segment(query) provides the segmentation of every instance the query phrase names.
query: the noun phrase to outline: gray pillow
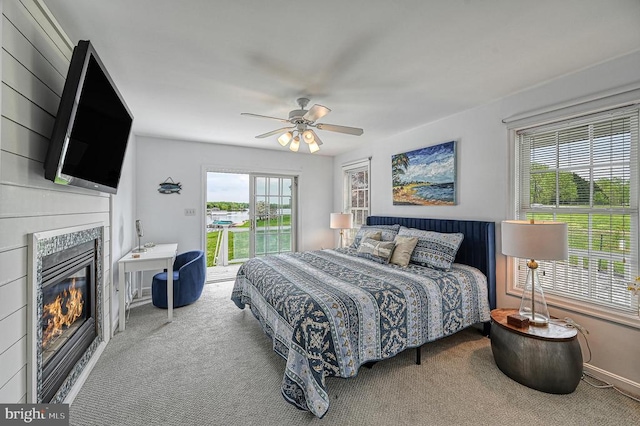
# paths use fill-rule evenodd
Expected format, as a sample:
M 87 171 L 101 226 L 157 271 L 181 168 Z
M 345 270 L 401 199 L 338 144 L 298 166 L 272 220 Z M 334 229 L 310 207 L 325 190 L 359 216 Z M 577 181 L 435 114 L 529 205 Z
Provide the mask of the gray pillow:
M 393 253 L 395 246 L 395 242 L 391 241 L 380 241 L 368 238 L 364 238 L 361 242 L 358 248 L 357 253 L 358 256 L 383 264 L 387 264 Z
M 357 232 L 351 247 L 356 249 L 360 246 L 360 241 L 364 238 L 367 233 L 372 232 L 381 232 L 381 241 L 393 241 L 398 232 L 400 228 L 399 223 L 394 225 L 362 225 Z
M 419 265 L 449 271 L 464 237 L 463 233 L 441 233 L 433 231 L 428 231 L 411 228 L 401 227 L 398 233 L 399 236 L 417 237 L 418 241 L 409 261 Z

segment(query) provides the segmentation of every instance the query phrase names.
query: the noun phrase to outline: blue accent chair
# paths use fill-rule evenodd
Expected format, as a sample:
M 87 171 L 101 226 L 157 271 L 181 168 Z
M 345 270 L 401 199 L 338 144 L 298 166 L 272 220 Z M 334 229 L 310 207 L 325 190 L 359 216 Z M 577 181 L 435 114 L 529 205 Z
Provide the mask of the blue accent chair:
M 173 265 L 173 307 L 176 308 L 192 304 L 200 298 L 206 278 L 206 264 L 204 252 L 199 250 L 182 253 L 177 255 Z M 167 270 L 157 274 L 153 277 L 152 286 L 152 302 L 154 306 L 165 309 L 168 307 L 167 294 Z

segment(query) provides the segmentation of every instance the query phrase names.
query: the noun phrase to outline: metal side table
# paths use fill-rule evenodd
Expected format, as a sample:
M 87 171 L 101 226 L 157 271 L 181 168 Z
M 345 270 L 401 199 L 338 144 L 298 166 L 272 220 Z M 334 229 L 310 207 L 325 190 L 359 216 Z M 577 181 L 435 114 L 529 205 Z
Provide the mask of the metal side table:
M 526 386 L 543 392 L 557 394 L 568 394 L 575 390 L 582 376 L 583 366 L 582 352 L 577 337 L 577 329 L 551 323 L 543 327 L 529 326 L 525 328 L 519 328 L 507 323 L 507 316 L 518 311 L 514 309 L 493 309 L 491 313 L 492 324 L 491 329 L 491 347 L 495 361 L 500 370 L 509 377 Z

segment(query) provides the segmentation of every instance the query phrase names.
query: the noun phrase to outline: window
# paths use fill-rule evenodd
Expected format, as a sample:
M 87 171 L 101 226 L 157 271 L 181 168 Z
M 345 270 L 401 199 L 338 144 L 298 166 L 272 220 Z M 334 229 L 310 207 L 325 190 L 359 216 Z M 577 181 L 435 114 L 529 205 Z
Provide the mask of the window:
M 638 299 L 626 288 L 638 274 L 638 175 L 638 110 L 636 106 L 539 127 L 516 131 L 516 218 L 521 219 L 552 220 L 568 223 L 569 260 L 560 262 L 541 261 L 539 270 L 543 289 L 551 298 L 557 296 L 564 301 L 590 306 L 602 311 L 638 315 Z M 524 283 L 526 274 L 526 259 L 517 259 L 515 277 L 516 283 Z
M 352 241 L 358 228 L 366 223 L 366 220 L 370 213 L 370 161 L 369 159 L 343 166 L 343 206 L 344 212 L 350 212 L 353 217 L 353 229 L 346 231 L 346 240 L 347 246 Z

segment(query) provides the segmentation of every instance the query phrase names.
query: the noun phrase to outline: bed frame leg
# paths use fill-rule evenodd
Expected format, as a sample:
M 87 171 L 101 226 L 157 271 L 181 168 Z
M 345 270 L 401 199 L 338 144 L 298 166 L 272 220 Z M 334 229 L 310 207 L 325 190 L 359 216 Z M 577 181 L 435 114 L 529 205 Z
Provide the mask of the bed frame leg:
M 421 347 L 417 347 L 416 350 L 416 363 L 417 365 L 421 365 Z
M 491 322 L 484 322 L 483 325 L 483 335 L 490 338 Z

